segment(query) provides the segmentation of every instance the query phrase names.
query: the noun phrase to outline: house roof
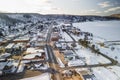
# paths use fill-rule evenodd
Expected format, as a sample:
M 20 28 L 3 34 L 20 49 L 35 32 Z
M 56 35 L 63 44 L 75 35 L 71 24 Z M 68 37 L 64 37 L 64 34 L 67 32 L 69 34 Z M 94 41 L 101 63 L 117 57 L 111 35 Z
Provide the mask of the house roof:
M 29 54 L 23 57 L 23 59 L 32 59 L 36 57 L 37 56 L 41 56 L 43 54 L 39 53 L 32 53 L 34 54 Z
M 38 53 L 39 52 L 40 53 L 45 52 L 43 51 L 45 50 L 41 49 L 29 48 L 27 48 L 26 53 Z
M 11 43 L 9 44 L 4 48 L 12 48 L 14 45 L 14 43 Z
M 73 53 L 73 51 L 69 50 L 65 51 L 64 50 L 64 55 L 72 55 Z
M 10 56 L 12 54 L 8 53 L 3 53 L 5 54 L 0 55 L 0 60 L 2 58 L 6 58 Z

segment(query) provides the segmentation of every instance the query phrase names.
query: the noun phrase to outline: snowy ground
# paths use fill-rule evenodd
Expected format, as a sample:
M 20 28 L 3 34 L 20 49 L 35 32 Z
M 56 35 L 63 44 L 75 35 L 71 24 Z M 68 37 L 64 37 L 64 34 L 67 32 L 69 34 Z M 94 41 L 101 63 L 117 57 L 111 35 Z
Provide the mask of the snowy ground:
M 116 66 L 111 66 L 107 67 L 108 69 L 120 78 L 120 67 Z M 119 78 L 119 80 L 120 80 L 120 79 Z
M 102 67 L 96 67 L 98 68 L 93 68 L 92 70 L 94 75 L 96 76 L 97 80 L 120 80 L 120 79 L 115 73 L 110 71 L 109 69 Z M 118 75 L 119 75 L 119 74 L 118 73 Z
M 98 21 L 96 22 L 89 22 L 79 23 L 75 23 L 72 25 L 79 28 L 83 31 L 87 31 L 92 33 L 97 36 L 99 36 L 105 39 L 114 41 L 115 40 L 120 40 L 120 34 L 119 36 L 120 32 L 120 25 L 119 27 L 120 21 Z
M 113 41 L 120 40 L 120 35 L 119 37 L 120 32 L 120 28 L 119 25 L 120 21 L 97 21 L 95 22 L 91 22 L 77 23 L 73 23 L 73 27 L 74 26 L 82 30 L 83 31 L 93 33 L 94 37 L 93 35 L 93 41 L 92 39 L 93 44 L 95 44 L 98 48 L 99 46 L 100 52 L 103 52 L 101 53 L 105 54 L 110 57 L 116 60 L 120 63 L 120 57 L 119 52 L 120 54 L 120 49 L 119 45 L 114 45 L 114 48 L 116 49 L 112 50 L 111 49 L 112 46 L 108 48 L 102 47 L 101 47 L 97 44 L 95 43 L 98 43 L 103 42 L 107 40 L 109 41 Z M 77 40 L 78 40 L 82 37 L 76 36 L 71 35 Z
M 112 49 L 110 48 L 101 47 L 99 48 L 101 52 L 112 58 L 116 60 L 120 63 L 120 55 L 119 52 L 120 54 L 120 49 L 115 48 L 114 50 L 110 50 Z
M 103 64 L 110 63 L 110 61 L 104 57 L 100 55 L 98 55 L 94 53 L 91 52 L 91 50 L 85 48 L 79 45 L 77 45 L 77 49 L 79 50 L 75 50 L 76 54 L 80 57 L 85 58 L 85 63 L 89 65 L 95 64 L 99 64 L 99 63 Z

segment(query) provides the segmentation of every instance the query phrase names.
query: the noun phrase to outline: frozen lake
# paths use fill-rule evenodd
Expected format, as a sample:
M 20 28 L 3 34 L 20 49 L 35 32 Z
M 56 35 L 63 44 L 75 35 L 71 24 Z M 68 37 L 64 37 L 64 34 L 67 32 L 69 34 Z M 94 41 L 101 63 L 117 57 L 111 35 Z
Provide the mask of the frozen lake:
M 75 23 L 72 25 L 79 28 L 83 31 L 87 31 L 92 33 L 96 36 L 102 37 L 103 38 L 107 40 L 113 41 L 116 40 L 120 40 L 120 21 L 97 21 L 95 22 L 87 22 L 79 23 Z

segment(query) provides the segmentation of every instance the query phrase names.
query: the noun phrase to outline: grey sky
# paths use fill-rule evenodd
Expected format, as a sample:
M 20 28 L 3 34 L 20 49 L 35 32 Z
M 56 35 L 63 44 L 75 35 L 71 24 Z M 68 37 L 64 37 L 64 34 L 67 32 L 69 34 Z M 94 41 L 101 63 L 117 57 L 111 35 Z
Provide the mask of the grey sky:
M 18 12 L 16 13 L 22 12 L 27 13 L 25 12 L 29 13 L 33 13 L 50 14 L 66 14 L 83 15 L 108 15 L 113 14 L 120 13 L 120 0 L 0 0 L 0 12 L 11 12 L 13 13 Z

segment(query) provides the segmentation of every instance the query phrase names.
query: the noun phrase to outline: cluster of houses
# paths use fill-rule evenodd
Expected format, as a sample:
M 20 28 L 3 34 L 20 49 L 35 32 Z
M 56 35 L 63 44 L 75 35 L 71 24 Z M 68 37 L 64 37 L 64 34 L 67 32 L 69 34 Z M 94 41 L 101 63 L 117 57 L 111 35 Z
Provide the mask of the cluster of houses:
M 81 32 L 81 30 L 75 27 L 73 27 L 73 25 L 69 23 L 67 24 L 65 24 L 61 25 L 61 28 L 63 32 L 66 31 L 64 32 L 69 32 L 75 35 L 79 35 Z
M 74 34 L 75 32 L 75 34 L 79 34 L 80 33 L 80 29 L 79 31 L 76 27 L 75 29 L 71 24 L 63 24 L 57 27 L 54 27 L 53 30 L 52 34 L 56 34 L 57 32 L 57 36 L 53 41 L 53 37 L 55 36 L 51 35 L 51 41 L 55 42 L 54 43 L 54 49 L 58 50 L 60 55 L 64 56 L 63 57 L 63 59 L 59 58 L 58 59 L 58 63 L 62 64 L 59 66 L 63 65 L 62 62 L 64 63 L 65 62 L 64 66 L 69 67 L 78 66 L 82 66 L 86 64 L 78 57 L 78 56 L 75 52 L 73 48 L 75 46 L 72 44 L 75 44 L 73 40 L 71 42 L 67 41 L 66 42 L 66 38 L 65 40 L 62 33 L 66 33 L 67 35 L 67 32 L 70 32 Z
M 20 55 L 23 50 L 24 52 L 25 48 L 25 43 L 10 43 L 5 47 L 1 46 L 0 49 L 1 56 L 4 55 L 4 59 L 6 59 L 10 56 L 16 55 Z
M 68 37 L 67 39 L 64 39 L 63 34 L 64 36 L 63 32 L 64 33 L 68 34 L 68 36 L 70 36 L 69 34 L 78 36 L 84 36 L 83 40 L 85 38 L 87 40 L 91 39 L 92 36 L 94 36 L 90 33 L 81 31 L 81 30 L 77 28 L 72 26 L 72 24 L 63 24 L 59 26 L 53 28 L 53 33 L 51 34 L 56 34 L 57 32 L 57 37 L 56 35 L 54 40 L 53 37 L 54 39 L 54 35 L 51 35 L 51 37 L 52 39 L 50 40 L 54 42 L 54 50 L 58 50 L 59 53 L 55 53 L 56 56 L 57 58 L 58 63 L 61 68 L 67 68 L 71 67 L 71 69 L 72 70 L 67 69 L 69 70 L 63 70 L 65 71 L 61 72 L 63 77 L 63 80 L 73 79 L 76 80 L 96 80 L 95 76 L 93 75 L 91 70 L 87 68 L 83 69 L 82 68 L 78 69 L 72 69 L 74 67 L 81 66 L 85 66 L 86 64 L 83 59 L 76 54 L 75 49 L 77 49 L 76 46 L 76 42 L 75 44 L 74 40 L 70 41 L 68 40 L 67 42 Z M 58 54 L 61 56 L 57 56 Z
M 0 33 L 1 37 L 0 35 L 0 44 L 4 44 L 8 41 L 10 41 L 11 42 L 6 45 L 0 46 L 0 75 L 12 74 L 21 73 L 25 71 L 26 70 L 32 70 L 34 75 L 34 71 L 46 72 L 44 71 L 48 70 L 49 73 L 49 69 L 48 56 L 45 46 L 48 35 L 49 37 L 49 29 L 51 25 L 53 27 L 51 33 L 50 39 L 53 43 L 53 45 L 49 44 L 53 47 L 53 52 L 57 51 L 60 53 L 55 53 L 55 56 L 57 60 L 59 67 L 63 68 L 72 68 L 70 69 L 72 70 L 67 69 L 62 71 L 61 73 L 62 73 L 63 80 L 67 80 L 72 78 L 75 77 L 74 79 L 76 80 L 96 80 L 94 74 L 93 75 L 91 69 L 84 68 L 83 70 L 82 68 L 76 69 L 75 67 L 81 66 L 85 66 L 87 64 L 77 55 L 75 50 L 76 42 L 73 38 L 72 36 L 77 36 L 77 37 L 81 36 L 85 36 L 82 39 L 87 41 L 92 40 L 93 34 L 88 32 L 84 32 L 79 29 L 80 28 L 74 27 L 73 27 L 72 23 L 68 23 L 58 24 L 60 22 L 47 20 L 46 19 L 42 21 L 38 20 L 38 18 L 36 19 L 31 20 L 30 16 L 25 16 L 25 15 L 23 16 L 29 19 L 22 19 L 25 20 L 25 23 L 18 23 L 14 25 L 9 25 L 11 26 L 5 25 L 4 27 L 0 27 L 0 31 L 3 33 Z M 71 69 L 73 68 L 75 68 L 75 69 Z M 12 43 L 11 41 L 12 39 Z
M 20 63 L 20 60 L 12 58 L 14 57 L 12 56 L 20 56 L 23 51 L 25 47 L 25 44 L 23 43 L 10 43 L 5 47 L 1 47 L 0 50 L 1 50 L 0 57 L 0 70 L 1 74 L 0 75 L 11 74 L 19 73 L 23 71 L 25 66 L 24 64 Z
M 3 42 L 4 41 L 0 42 L 2 46 L 0 46 L 0 75 L 11 74 L 21 73 L 25 70 L 23 69 L 34 70 L 44 70 L 48 69 L 48 63 L 45 61 L 47 60 L 46 57 L 46 52 L 44 48 L 45 47 L 45 43 L 43 42 L 45 42 L 48 30 L 48 25 L 50 24 L 44 23 L 46 24 L 39 22 L 39 24 L 35 24 L 34 22 L 33 24 L 25 23 L 23 26 L 22 23 L 18 25 L 15 25 L 19 27 L 11 27 L 9 28 L 11 29 L 15 28 L 19 29 L 18 34 L 13 33 L 8 30 L 8 34 L 10 35 L 7 35 L 7 32 L 5 38 L 6 42 L 3 43 Z M 4 45 L 7 41 L 11 40 L 13 41 L 11 42 L 6 45 Z M 8 29 L 9 27 L 6 26 L 6 29 Z M 35 27 L 30 27 L 33 26 Z M 32 23 L 31 21 L 30 23 Z M 28 29 L 25 29 L 26 28 Z
M 46 57 L 47 55 L 45 48 L 45 41 L 47 36 L 48 28 L 47 30 L 48 26 L 46 25 L 49 25 L 45 23 L 45 25 L 38 23 L 40 24 L 35 25 L 37 26 L 35 27 L 30 31 L 29 31 L 28 35 L 30 39 L 28 43 L 26 45 L 26 50 L 24 54 L 23 55 L 22 60 L 21 62 L 25 64 L 26 64 L 27 69 L 30 70 L 44 70 L 48 69 L 48 63 L 46 61 L 48 57 Z
M 94 74 L 92 74 L 92 72 L 87 68 L 77 68 L 79 69 L 71 70 L 73 69 L 69 70 L 65 70 L 62 72 L 63 80 L 73 79 L 76 80 L 96 80 L 96 76 L 95 78 Z
M 33 47 L 30 47 L 29 49 L 28 47 L 24 55 L 23 56 L 22 61 L 21 62 L 25 64 L 26 64 L 27 68 L 30 70 L 46 70 L 48 68 L 48 64 L 44 61 L 46 61 L 46 53 L 44 49 L 42 49 L 35 47 L 37 48 Z
M 56 27 L 55 26 L 52 30 L 51 39 L 51 41 L 58 41 L 60 37 L 59 33 L 60 29 Z

